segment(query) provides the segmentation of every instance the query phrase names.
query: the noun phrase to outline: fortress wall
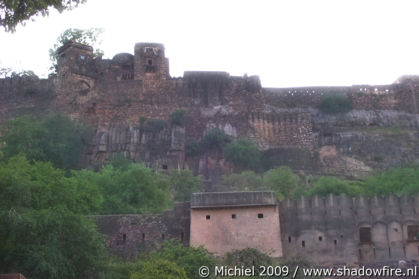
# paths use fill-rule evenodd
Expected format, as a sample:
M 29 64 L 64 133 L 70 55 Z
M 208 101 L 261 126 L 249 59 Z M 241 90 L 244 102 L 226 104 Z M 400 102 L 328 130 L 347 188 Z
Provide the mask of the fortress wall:
M 175 204 L 175 208 L 171 211 L 167 211 L 162 214 L 149 215 L 113 215 L 93 216 L 100 232 L 104 234 L 106 239 L 106 244 L 111 253 L 127 258 L 134 258 L 147 251 L 159 248 L 164 240 L 175 239 L 186 245 L 189 244 L 190 232 L 190 225 L 189 203 Z
M 39 115 L 50 111 L 55 98 L 53 81 L 49 79 L 39 79 L 35 77 L 15 77 L 0 79 L 0 124 L 10 119 L 27 114 Z
M 339 196 L 330 195 L 324 198 L 318 197 L 307 198 L 301 197 L 297 200 L 285 199 L 280 205 L 281 216 L 280 221 L 281 225 L 284 255 L 299 254 L 315 260 L 317 264 L 333 263 L 378 262 L 405 259 L 410 260 L 419 258 L 419 239 L 412 238 L 412 234 L 416 232 L 414 227 L 419 225 L 418 205 L 419 197 L 404 196 L 399 198 L 391 195 L 386 197 L 375 196 L 370 198 L 362 197 L 353 198 L 343 194 Z
M 354 109 L 361 110 L 394 110 L 417 114 L 419 106 L 419 93 L 414 84 L 412 88 L 407 84 L 392 84 L 390 85 L 378 85 L 374 86 L 366 85 L 356 85 L 344 87 L 305 87 L 283 88 L 264 88 L 263 91 L 268 104 L 282 108 L 288 108 L 299 107 L 303 108 L 316 107 L 320 102 L 322 97 L 326 95 L 343 95 L 348 97 L 352 102 Z M 412 95 L 412 89 L 416 93 Z

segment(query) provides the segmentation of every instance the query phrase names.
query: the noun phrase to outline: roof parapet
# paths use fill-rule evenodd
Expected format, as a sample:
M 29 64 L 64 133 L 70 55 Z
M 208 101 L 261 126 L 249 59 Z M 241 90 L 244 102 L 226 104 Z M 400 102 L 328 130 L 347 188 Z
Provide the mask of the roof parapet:
M 276 196 L 273 191 L 250 191 L 246 192 L 208 192 L 196 193 L 192 194 L 191 199 L 191 209 L 206 208 L 212 208 L 235 207 L 265 206 L 278 204 Z

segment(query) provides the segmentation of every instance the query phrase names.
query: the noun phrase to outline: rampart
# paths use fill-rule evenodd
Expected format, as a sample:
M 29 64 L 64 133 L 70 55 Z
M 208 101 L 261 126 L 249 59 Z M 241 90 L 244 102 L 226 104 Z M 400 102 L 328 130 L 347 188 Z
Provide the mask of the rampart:
M 104 234 L 106 239 L 106 244 L 111 253 L 127 258 L 134 258 L 145 252 L 161 247 L 162 242 L 169 239 L 174 239 L 188 246 L 190 237 L 190 220 L 189 203 L 180 203 L 175 205 L 173 210 L 164 212 L 163 214 L 129 215 L 116 215 L 90 216 L 94 218 L 100 232 Z
M 174 238 L 187 245 L 208 245 L 209 249 L 217 253 L 225 253 L 229 249 L 242 249 L 247 246 L 261 249 L 268 253 L 274 248 L 275 255 L 294 256 L 306 258 L 316 264 L 323 265 L 357 264 L 391 262 L 402 260 L 419 260 L 419 196 L 411 197 L 406 195 L 399 198 L 395 196 L 351 197 L 344 194 L 321 197 L 315 196 L 311 198 L 301 197 L 297 200 L 286 199 L 280 202 L 278 216 L 278 203 L 272 192 L 226 192 L 224 193 L 197 193 L 192 196 L 191 203 L 177 204 L 173 210 L 156 215 L 131 215 L 95 216 L 99 229 L 106 237 L 108 246 L 111 252 L 126 257 L 135 257 L 149 250 L 158 248 L 164 240 Z
M 400 83 L 396 83 L 388 85 L 359 85 L 335 87 L 304 87 L 282 88 L 264 88 L 263 90 L 267 103 L 277 107 L 286 108 L 292 108 L 296 107 L 303 108 L 315 107 L 320 103 L 323 96 L 330 95 L 342 95 L 351 100 L 354 109 L 361 110 L 392 110 L 413 113 L 418 113 L 419 101 L 419 91 L 417 81 L 405 80 Z
M 352 263 L 379 262 L 404 259 L 411 260 L 419 260 L 419 196 L 414 197 L 406 196 L 401 197 L 391 196 L 382 197 L 376 196 L 370 198 L 362 197 L 353 198 L 342 194 L 338 196 L 330 195 L 325 198 L 315 196 L 310 199 L 301 196 L 298 200 L 284 200 L 280 205 L 280 214 L 283 248 L 284 254 L 290 255 L 299 254 L 315 261 L 320 264 L 329 263 L 341 264 Z

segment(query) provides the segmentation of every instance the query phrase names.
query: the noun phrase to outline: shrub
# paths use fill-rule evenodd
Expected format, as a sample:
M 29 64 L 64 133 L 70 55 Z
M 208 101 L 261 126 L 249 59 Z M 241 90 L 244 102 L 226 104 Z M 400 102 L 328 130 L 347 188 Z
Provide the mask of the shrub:
M 165 120 L 157 119 L 151 119 L 143 122 L 142 128 L 144 132 L 158 133 L 167 127 L 167 123 Z M 141 123 L 140 124 L 141 126 Z
M 186 144 L 185 149 L 186 156 L 193 156 L 199 154 L 199 153 L 201 150 L 201 142 L 199 141 L 193 141 Z
M 259 175 L 252 171 L 245 171 L 238 174 L 233 173 L 233 174 L 227 176 L 227 175 L 222 176 L 222 183 L 228 187 L 229 189 L 239 191 L 247 191 L 266 190 L 266 187 L 262 184 L 262 179 Z
M 262 271 L 259 270 L 260 266 L 268 266 L 273 265 L 273 261 L 268 255 L 261 252 L 256 249 L 252 248 L 247 248 L 242 250 L 235 250 L 226 254 L 225 262 L 228 266 L 233 267 L 235 266 L 249 268 L 255 267 L 255 269 L 259 271 L 255 273 L 257 274 Z M 258 276 L 257 278 L 263 278 Z
M 241 169 L 258 169 L 260 165 L 260 152 L 257 146 L 251 141 L 247 139 L 238 139 L 240 140 L 230 143 L 226 148 L 226 161 L 233 163 L 237 167 Z
M 217 128 L 210 131 L 206 134 L 202 140 L 201 145 L 205 150 L 220 149 L 221 149 L 227 144 L 231 141 L 231 137 L 226 134 L 225 133 L 225 132 Z
M 327 96 L 323 96 L 318 107 L 322 112 L 329 114 L 345 113 L 351 110 L 352 108 L 352 102 L 347 97 L 340 95 L 325 95 Z
M 362 190 L 359 186 L 351 185 L 347 182 L 338 178 L 334 177 L 320 177 L 310 189 L 307 193 L 308 196 L 318 195 L 321 196 L 325 196 L 329 194 L 333 194 L 337 195 L 342 193 L 347 194 L 351 196 L 355 196 L 359 194 L 362 194 Z
M 170 184 L 173 188 L 174 194 L 174 198 L 173 196 L 174 201 L 179 202 L 189 201 L 192 193 L 197 192 L 201 189 L 201 181 L 198 177 L 193 175 L 192 171 L 188 170 L 175 170 L 171 175 L 170 180 Z
M 186 272 L 187 278 L 200 278 L 198 271 L 201 266 L 208 266 L 210 270 L 214 270 L 214 267 L 216 263 L 215 257 L 202 247 L 198 247 L 186 246 L 174 240 L 170 240 L 163 242 L 161 250 L 151 252 L 149 256 L 150 260 L 160 259 L 169 261 L 175 264 Z M 151 277 L 154 278 L 168 278 L 166 277 Z
M 176 110 L 170 114 L 170 116 L 171 124 L 174 125 L 182 126 L 184 125 L 184 121 L 185 115 L 187 112 L 187 110 L 185 109 L 178 109 Z
M 294 192 L 298 191 L 301 185 L 299 178 L 289 167 L 285 166 L 281 166 L 280 168 L 272 169 L 266 172 L 263 179 L 265 185 L 270 189 L 276 192 L 278 199 L 282 199 L 286 197 L 292 197 Z

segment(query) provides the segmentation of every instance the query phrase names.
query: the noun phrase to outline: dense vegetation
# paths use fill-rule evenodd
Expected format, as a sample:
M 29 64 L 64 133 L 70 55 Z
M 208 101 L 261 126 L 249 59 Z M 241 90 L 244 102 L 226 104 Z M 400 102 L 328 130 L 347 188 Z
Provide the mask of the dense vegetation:
M 70 169 L 75 169 L 80 167 L 80 160 L 85 144 L 91 136 L 90 129 L 82 125 L 77 124 L 67 117 L 60 115 L 51 115 L 39 120 L 34 119 L 28 116 L 23 116 L 8 122 L 2 130 L 3 135 L 1 139 L 3 146 L 1 150 L 6 160 L 7 159 L 19 153 L 24 153 L 28 160 L 50 162 L 57 168 Z
M 190 194 L 200 189 L 200 180 L 187 170 L 177 170 L 170 175 L 147 168 L 144 164 L 133 163 L 121 156 L 117 156 L 108 164 L 95 171 L 80 168 L 79 162 L 85 143 L 88 129 L 61 115 L 51 115 L 38 120 L 26 116 L 10 121 L 2 129 L 0 163 L 0 210 L 0 272 L 20 272 L 31 278 L 89 278 L 93 277 L 118 278 L 114 276 L 108 277 L 110 270 L 133 265 L 121 263 L 107 255 L 103 236 L 98 232 L 94 222 L 85 216 L 93 214 L 157 213 L 170 208 L 173 201 L 183 201 L 188 199 Z M 163 259 L 155 257 L 141 263 L 141 268 L 135 272 L 121 271 L 121 278 L 146 278 L 141 274 L 157 265 L 161 267 L 156 270 L 172 272 L 181 276 L 191 271 L 177 266 L 173 259 Z M 180 250 L 178 246 L 173 245 L 166 249 Z M 205 253 L 201 248 L 200 253 Z
M 302 195 L 310 197 L 315 195 L 324 196 L 331 194 L 337 195 L 343 193 L 353 196 L 362 195 L 366 196 L 394 194 L 398 196 L 405 195 L 414 195 L 419 193 L 419 167 L 418 165 L 404 167 L 391 169 L 371 176 L 359 181 L 354 181 L 342 179 L 336 177 L 324 176 L 317 177 L 312 180 L 311 176 L 297 175 L 290 168 L 285 166 L 270 170 L 262 174 L 260 174 L 250 171 L 228 175 L 222 177 L 223 184 L 229 187 L 233 190 L 243 191 L 250 190 L 274 190 L 280 200 L 286 197 L 295 198 Z

